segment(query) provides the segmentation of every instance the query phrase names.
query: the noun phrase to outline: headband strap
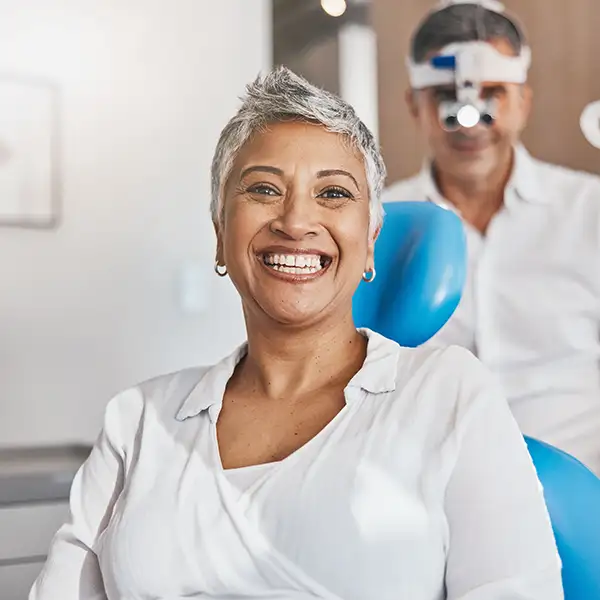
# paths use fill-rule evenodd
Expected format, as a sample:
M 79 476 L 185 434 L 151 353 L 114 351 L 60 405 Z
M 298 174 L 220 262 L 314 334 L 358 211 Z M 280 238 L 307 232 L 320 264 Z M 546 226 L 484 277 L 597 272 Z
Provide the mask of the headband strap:
M 453 43 L 445 47 L 427 63 L 417 64 L 409 59 L 407 63 L 410 82 L 413 89 L 421 89 L 429 87 L 449 85 L 459 85 L 464 82 L 481 83 L 486 81 L 521 84 L 527 82 L 527 76 L 531 61 L 531 52 L 529 47 L 523 47 L 519 56 L 508 56 L 500 52 L 489 43 L 480 41 Z

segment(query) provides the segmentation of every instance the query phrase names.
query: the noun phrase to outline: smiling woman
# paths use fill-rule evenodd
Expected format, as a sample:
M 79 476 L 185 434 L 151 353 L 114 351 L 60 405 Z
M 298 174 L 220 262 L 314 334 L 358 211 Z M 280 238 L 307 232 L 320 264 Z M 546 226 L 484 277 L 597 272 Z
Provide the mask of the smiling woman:
M 356 329 L 352 319 L 352 297 L 362 277 L 369 282 L 375 276 L 374 245 L 382 220 L 380 196 L 385 170 L 373 137 L 349 105 L 281 68 L 251 84 L 239 110 L 221 133 L 212 166 L 212 215 L 217 237 L 215 271 L 231 278 L 240 295 L 247 328 L 247 342 L 218 364 L 159 377 L 118 395 L 107 406 L 105 424 L 94 450 L 76 477 L 71 494 L 71 519 L 56 535 L 45 568 L 33 588 L 29 600 L 128 600 L 132 598 L 174 598 L 305 600 L 460 600 L 557 600 L 562 598 L 559 562 L 539 483 L 524 443 L 507 406 L 477 361 L 464 350 L 405 349 L 373 332 Z
M 217 262 L 224 265 L 241 296 L 247 318 L 255 319 L 266 327 L 263 315 L 276 322 L 300 325 L 317 322 L 326 327 L 332 315 L 337 318 L 351 309 L 351 299 L 363 273 L 373 271 L 374 231 L 370 230 L 370 195 L 362 155 L 341 136 L 311 122 L 285 121 L 269 125 L 257 136 L 248 141 L 238 155 L 223 190 L 223 206 L 220 220 L 216 226 L 218 243 Z

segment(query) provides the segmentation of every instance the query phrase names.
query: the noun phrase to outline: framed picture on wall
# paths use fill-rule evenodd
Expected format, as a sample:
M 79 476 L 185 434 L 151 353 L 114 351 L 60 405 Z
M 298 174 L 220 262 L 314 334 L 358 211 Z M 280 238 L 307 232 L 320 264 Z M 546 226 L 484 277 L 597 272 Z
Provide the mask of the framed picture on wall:
M 59 90 L 56 86 L 48 82 L 0 74 L 0 227 L 55 228 L 59 220 L 59 183 L 58 172 L 59 150 Z

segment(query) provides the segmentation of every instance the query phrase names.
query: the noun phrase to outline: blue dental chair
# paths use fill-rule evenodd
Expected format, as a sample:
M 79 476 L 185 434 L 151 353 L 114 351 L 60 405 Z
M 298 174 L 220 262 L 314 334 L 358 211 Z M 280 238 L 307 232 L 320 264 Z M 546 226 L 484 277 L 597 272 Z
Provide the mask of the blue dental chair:
M 361 283 L 353 299 L 353 314 L 357 326 L 367 327 L 408 347 L 418 346 L 433 336 L 449 319 L 458 305 L 466 277 L 466 242 L 461 221 L 454 213 L 427 202 L 400 202 L 385 204 L 386 218 L 375 247 L 376 280 L 371 283 Z M 563 567 L 563 583 L 566 600 L 600 600 L 600 480 L 578 461 L 564 452 L 545 443 L 526 437 L 526 442 L 541 481 Z

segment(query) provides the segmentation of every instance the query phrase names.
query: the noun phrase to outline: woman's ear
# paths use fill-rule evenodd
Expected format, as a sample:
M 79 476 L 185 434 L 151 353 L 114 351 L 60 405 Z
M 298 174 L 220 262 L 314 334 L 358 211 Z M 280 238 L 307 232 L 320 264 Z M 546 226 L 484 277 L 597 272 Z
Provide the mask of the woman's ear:
M 216 264 L 224 265 L 223 247 L 222 238 L 222 230 L 220 225 L 215 221 L 213 221 L 213 226 L 215 231 L 216 239 L 216 251 L 215 258 Z
M 369 238 L 367 252 L 367 271 L 374 265 L 374 251 L 375 243 L 378 237 L 381 230 L 381 225 L 379 225 L 374 231 L 369 233 Z
M 370 243 L 374 245 L 376 241 L 377 240 L 381 230 L 381 225 L 379 225 L 375 230 L 375 231 L 371 233 Z

